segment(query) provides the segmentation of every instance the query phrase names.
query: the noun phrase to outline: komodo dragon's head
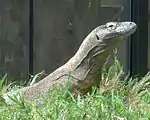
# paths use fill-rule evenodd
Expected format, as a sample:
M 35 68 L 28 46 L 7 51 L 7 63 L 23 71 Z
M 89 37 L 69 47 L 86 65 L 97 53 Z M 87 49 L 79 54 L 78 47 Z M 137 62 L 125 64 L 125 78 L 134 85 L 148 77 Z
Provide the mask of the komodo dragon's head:
M 77 87 L 83 89 L 87 88 L 92 85 L 95 84 L 95 85 L 99 83 L 101 69 L 104 64 L 107 60 L 108 56 L 112 53 L 114 48 L 116 48 L 119 42 L 122 41 L 122 38 L 127 37 L 134 33 L 136 29 L 137 25 L 133 22 L 107 22 L 109 23 L 100 26 L 94 29 L 85 39 L 81 45 L 79 49 L 75 55 L 72 59 L 77 59 L 74 61 L 78 61 L 78 63 L 74 70 L 72 75 L 74 78 L 78 78 L 77 83 Z

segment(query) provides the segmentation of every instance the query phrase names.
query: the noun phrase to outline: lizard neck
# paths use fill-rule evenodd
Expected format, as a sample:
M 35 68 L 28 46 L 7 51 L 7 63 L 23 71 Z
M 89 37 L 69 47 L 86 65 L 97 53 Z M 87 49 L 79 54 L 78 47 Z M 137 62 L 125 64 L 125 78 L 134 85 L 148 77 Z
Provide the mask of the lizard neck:
M 70 66 L 71 66 L 72 69 L 70 69 L 72 73 L 71 74 L 73 77 L 79 79 L 81 81 L 85 81 L 85 78 L 88 81 L 95 81 L 95 79 L 98 79 L 97 76 L 100 80 L 100 76 L 101 70 L 104 64 L 107 60 L 108 56 L 112 53 L 114 48 L 116 48 L 117 45 L 119 40 L 121 39 L 116 39 L 114 40 L 109 40 L 113 42 L 108 43 L 104 43 L 100 44 L 99 43 L 97 47 L 97 42 L 94 47 L 89 47 L 89 49 L 87 49 L 88 47 L 83 43 L 80 47 L 77 53 L 69 60 L 67 64 Z M 90 44 L 93 46 L 94 42 Z M 86 48 L 83 48 L 84 47 Z

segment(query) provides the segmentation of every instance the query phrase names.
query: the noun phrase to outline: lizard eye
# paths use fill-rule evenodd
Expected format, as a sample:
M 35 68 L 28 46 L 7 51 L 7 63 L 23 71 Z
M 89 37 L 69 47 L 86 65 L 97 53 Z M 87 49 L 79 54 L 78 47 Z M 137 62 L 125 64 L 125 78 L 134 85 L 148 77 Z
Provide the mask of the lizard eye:
M 110 22 L 111 23 L 107 23 L 106 26 L 107 28 L 111 28 L 116 26 L 116 23 Z
M 98 40 L 100 40 L 99 36 L 96 34 L 97 41 Z
M 106 27 L 113 27 L 113 25 L 111 24 Z

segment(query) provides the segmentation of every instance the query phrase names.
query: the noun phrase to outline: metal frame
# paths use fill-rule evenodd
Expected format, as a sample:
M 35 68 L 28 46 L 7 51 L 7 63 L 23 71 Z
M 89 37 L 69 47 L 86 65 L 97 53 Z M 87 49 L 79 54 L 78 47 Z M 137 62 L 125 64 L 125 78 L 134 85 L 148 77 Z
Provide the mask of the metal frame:
M 34 47 L 33 49 L 34 46 L 34 42 L 33 44 L 34 40 L 34 18 L 33 20 L 34 16 L 34 0 L 29 0 L 29 74 L 32 75 L 33 75 L 34 59 L 33 61 L 34 53 Z
M 142 76 L 146 74 L 148 70 L 148 0 L 131 0 L 131 20 L 134 21 L 137 25 L 137 30 L 135 34 L 131 37 L 131 57 L 130 55 L 131 60 L 130 65 L 130 69 L 131 75 L 138 75 Z

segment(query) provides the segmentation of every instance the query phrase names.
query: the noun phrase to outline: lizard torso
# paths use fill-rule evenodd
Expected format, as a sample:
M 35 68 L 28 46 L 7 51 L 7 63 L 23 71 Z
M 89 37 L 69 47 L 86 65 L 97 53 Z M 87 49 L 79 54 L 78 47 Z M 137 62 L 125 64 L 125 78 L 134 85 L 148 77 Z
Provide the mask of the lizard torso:
M 77 89 L 77 90 L 85 93 L 86 92 L 93 86 L 98 86 L 100 82 L 101 70 L 108 57 L 113 51 L 114 48 L 116 48 L 118 43 L 120 42 L 123 37 L 126 37 L 134 33 L 136 29 L 136 24 L 132 22 L 110 22 L 108 23 L 100 26 L 96 28 L 86 37 L 76 53 L 67 63 L 57 69 L 42 80 L 35 84 L 30 86 L 24 87 L 24 88 L 20 90 L 23 97 L 28 100 L 32 100 L 39 99 L 40 95 L 44 95 L 45 96 L 54 86 L 65 85 L 68 81 L 68 75 L 70 71 L 71 75 L 70 73 L 71 80 L 71 84 L 72 88 Z

